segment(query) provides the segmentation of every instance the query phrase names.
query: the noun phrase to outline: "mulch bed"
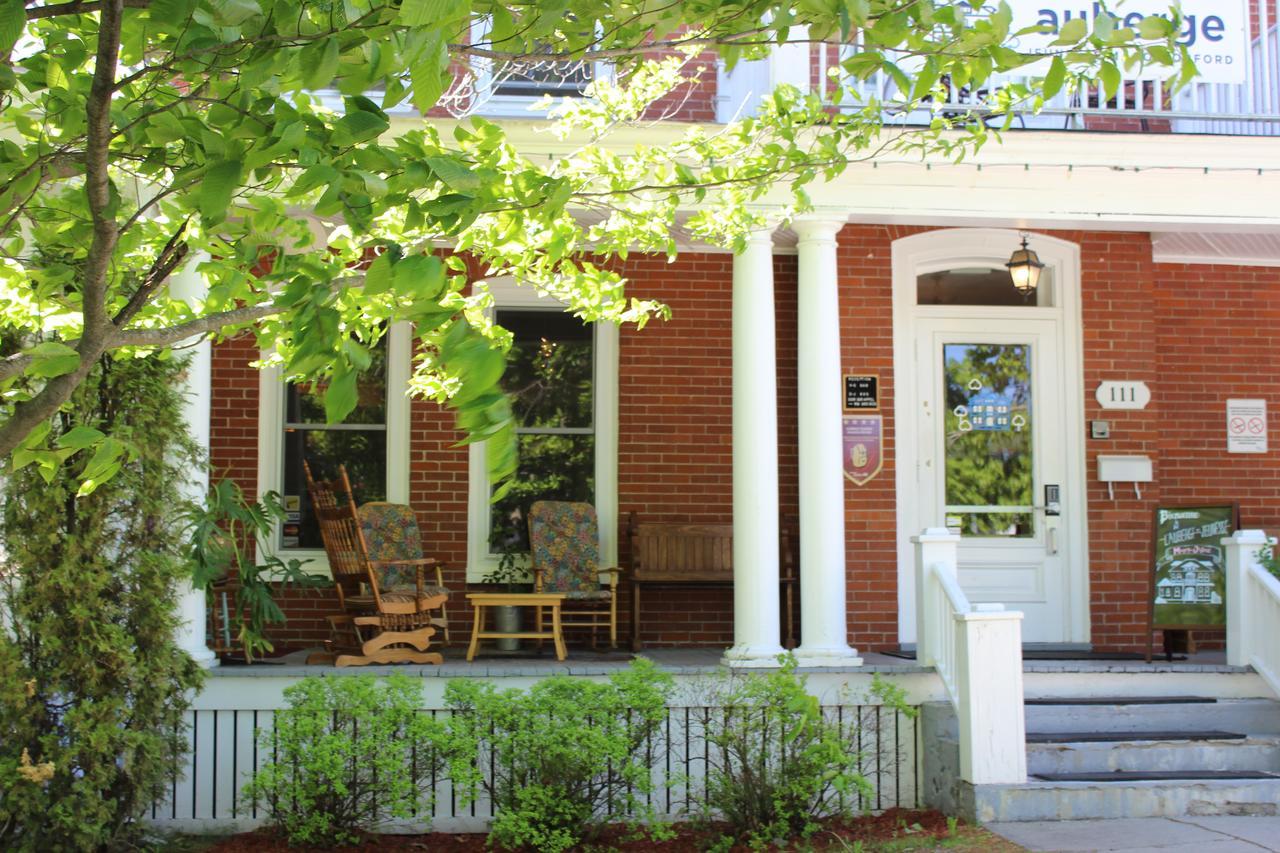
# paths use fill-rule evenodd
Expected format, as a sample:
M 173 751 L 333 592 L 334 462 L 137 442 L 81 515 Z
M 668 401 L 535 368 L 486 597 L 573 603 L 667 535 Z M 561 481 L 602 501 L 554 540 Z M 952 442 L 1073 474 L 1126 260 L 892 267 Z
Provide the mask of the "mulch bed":
M 861 841 L 870 852 L 885 844 L 896 850 L 930 850 L 945 844 L 949 850 L 1018 850 L 1013 844 L 1006 846 L 981 830 L 966 828 L 957 836 L 943 813 L 935 811 L 890 809 L 883 814 L 830 823 L 796 850 L 850 851 Z M 281 839 L 264 830 L 219 839 L 203 853 L 267 853 L 272 850 L 299 853 L 385 853 L 389 851 L 429 851 L 443 853 L 481 853 L 488 850 L 486 834 L 433 833 L 414 835 L 374 835 L 358 845 L 338 848 L 291 848 Z M 676 838 L 665 841 L 627 838 L 623 829 L 597 840 L 588 850 L 616 850 L 622 853 L 680 853 L 705 850 L 713 844 L 720 834 L 716 828 L 697 828 L 684 824 L 676 826 Z M 749 850 L 746 846 L 734 847 L 734 853 Z

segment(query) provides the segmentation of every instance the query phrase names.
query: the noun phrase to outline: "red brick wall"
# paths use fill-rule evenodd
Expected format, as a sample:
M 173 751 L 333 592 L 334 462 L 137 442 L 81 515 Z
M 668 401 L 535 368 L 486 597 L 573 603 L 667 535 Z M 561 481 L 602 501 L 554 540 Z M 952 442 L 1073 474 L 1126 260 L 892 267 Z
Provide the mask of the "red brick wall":
M 732 342 L 731 333 L 732 255 L 686 255 L 672 265 L 657 257 L 636 259 L 625 265 L 632 292 L 665 302 L 672 309 L 672 320 L 641 329 L 627 328 L 622 332 L 620 361 L 619 506 L 623 525 L 632 511 L 642 520 L 661 522 L 726 523 L 732 522 Z M 641 636 L 646 645 L 730 644 L 733 638 L 732 591 L 728 588 L 684 589 L 645 589 Z M 795 257 L 777 256 L 774 264 L 777 316 L 778 404 L 780 507 L 784 517 L 798 513 L 796 421 Z M 622 599 L 629 625 L 629 594 Z
M 876 478 L 859 487 L 845 480 L 845 519 L 848 622 L 851 643 L 862 652 L 898 646 L 895 430 L 893 411 L 894 391 L 891 242 L 926 229 L 910 227 L 853 225 L 845 227 L 837 237 L 842 338 L 842 373 L 878 373 L 880 381 L 880 411 L 884 420 L 884 465 Z
M 1165 502 L 1240 501 L 1242 526 L 1276 532 L 1280 527 L 1280 467 L 1274 460 L 1280 446 L 1273 422 L 1268 455 L 1226 453 L 1225 408 L 1228 398 L 1266 398 L 1274 420 L 1280 400 L 1280 269 L 1178 264 L 1155 264 L 1158 350 L 1164 376 L 1154 388 L 1164 427 L 1159 436 L 1161 495 Z
M 1081 244 L 1085 422 L 1100 419 L 1111 422 L 1111 438 L 1102 442 L 1085 438 L 1092 640 L 1097 650 L 1144 648 L 1151 559 L 1152 512 L 1160 497 L 1160 472 L 1157 443 L 1160 425 L 1158 400 L 1141 411 L 1101 410 L 1092 393 L 1102 380 L 1142 380 L 1155 390 L 1159 373 L 1156 353 L 1153 278 L 1149 234 L 1076 232 L 1056 235 Z M 1156 481 L 1143 486 L 1140 501 L 1129 487 L 1118 488 L 1115 501 L 1109 499 L 1106 487 L 1096 477 L 1097 454 L 1145 454 L 1156 460 Z

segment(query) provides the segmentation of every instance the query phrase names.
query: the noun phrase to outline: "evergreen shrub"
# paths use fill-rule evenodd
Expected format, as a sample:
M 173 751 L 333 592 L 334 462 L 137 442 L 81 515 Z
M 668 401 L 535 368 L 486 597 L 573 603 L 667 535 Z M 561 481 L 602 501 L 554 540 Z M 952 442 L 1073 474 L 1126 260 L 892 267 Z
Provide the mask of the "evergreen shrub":
M 0 528 L 0 849 L 31 851 L 121 849 L 138 843 L 143 831 L 137 820 L 165 793 L 184 743 L 183 715 L 203 672 L 175 642 L 178 619 L 176 588 L 190 576 L 183 554 L 180 484 L 201 461 L 182 427 L 181 399 L 174 387 L 182 364 L 154 358 L 100 362 L 59 415 L 38 430 L 30 446 L 44 449 L 18 452 L 2 477 L 3 524 Z M 97 430 L 112 436 L 92 454 L 78 450 Z M 81 482 L 117 469 L 113 476 L 84 489 Z

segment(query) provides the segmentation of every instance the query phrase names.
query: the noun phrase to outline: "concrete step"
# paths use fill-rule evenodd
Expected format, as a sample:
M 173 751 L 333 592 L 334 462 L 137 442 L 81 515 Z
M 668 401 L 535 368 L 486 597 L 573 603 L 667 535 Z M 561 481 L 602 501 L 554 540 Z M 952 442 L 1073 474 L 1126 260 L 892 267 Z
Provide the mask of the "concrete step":
M 1134 732 L 1219 731 L 1252 734 L 1280 734 L 1280 702 L 1264 699 L 1226 699 L 1210 703 L 1148 703 L 1129 701 L 1113 704 L 1026 704 L 1025 709 L 1026 731 L 1041 733 L 1095 732 Z
M 1068 741 L 1027 743 L 1027 768 L 1030 775 L 1130 771 L 1224 771 L 1239 770 L 1280 772 L 1280 736 L 1253 736 L 1239 738 L 1192 740 L 1180 739 L 1132 740 L 1116 742 Z
M 991 785 L 967 786 L 961 793 L 961 813 L 985 823 L 996 821 L 1066 820 L 1227 815 L 1277 816 L 1280 812 L 1280 778 L 1261 779 L 1080 782 L 1031 781 L 1020 785 Z

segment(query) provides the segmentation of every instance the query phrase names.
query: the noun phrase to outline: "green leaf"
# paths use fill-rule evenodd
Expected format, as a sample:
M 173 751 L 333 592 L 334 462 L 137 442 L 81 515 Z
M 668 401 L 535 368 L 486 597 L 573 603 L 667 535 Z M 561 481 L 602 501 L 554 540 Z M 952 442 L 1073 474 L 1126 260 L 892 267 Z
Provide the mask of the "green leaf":
M 1055 56 L 1051 62 L 1050 67 L 1044 79 L 1042 89 L 1045 100 L 1053 98 L 1061 89 L 1065 80 L 1066 72 L 1066 66 L 1061 57 Z
M 0 54 L 7 54 L 14 46 L 23 33 L 26 22 L 25 8 L 23 0 L 0 0 Z
M 104 433 L 94 428 L 83 425 L 78 425 L 57 439 L 57 446 L 74 450 L 82 450 L 96 444 L 106 437 Z
M 1143 18 L 1139 24 L 1138 32 L 1142 39 L 1161 40 L 1172 34 L 1174 24 L 1165 17 L 1153 15 Z
M 447 46 L 441 33 L 437 31 L 428 33 L 421 57 L 414 62 L 410 70 L 412 90 L 412 98 L 415 108 L 425 115 L 438 101 L 451 79 Z
M 306 69 L 303 84 L 304 88 L 315 90 L 329 87 L 337 73 L 340 56 L 339 41 L 335 36 L 322 41 L 314 42 L 302 50 L 299 59 L 302 67 Z
M 262 9 L 256 0 L 212 0 L 212 4 L 215 14 L 214 18 L 219 23 L 226 26 L 237 26 L 252 17 L 262 15 Z
M 82 482 L 77 492 L 77 496 L 84 496 L 92 493 L 98 486 L 112 478 L 120 470 L 122 457 L 126 447 L 120 440 L 107 436 L 99 445 L 94 454 L 81 472 Z
M 426 26 L 439 27 L 450 22 L 469 17 L 471 5 L 467 0 L 406 0 L 402 3 L 398 16 L 398 23 L 410 26 Z
M 481 180 L 474 170 L 462 164 L 458 159 L 442 156 L 432 156 L 425 159 L 436 174 L 442 180 L 453 190 L 459 194 L 474 197 L 481 186 Z
M 400 261 L 394 268 L 394 288 L 397 295 L 436 299 L 444 286 L 444 268 L 438 257 L 424 255 L 412 255 Z
M 366 295 L 375 295 L 385 292 L 390 289 L 392 281 L 392 266 L 389 254 L 384 253 L 375 258 L 370 264 L 365 273 L 363 290 Z
M 1058 38 L 1051 45 L 1070 45 L 1075 44 L 1082 40 L 1087 34 L 1087 22 L 1082 18 L 1075 18 L 1063 24 L 1060 29 Z
M 40 378 L 50 378 L 74 372 L 80 365 L 80 355 L 72 348 L 64 344 L 56 342 L 44 342 L 31 349 L 29 353 L 33 359 L 24 372 L 28 375 Z
M 233 195 L 240 188 L 243 178 L 241 160 L 226 160 L 215 163 L 208 168 L 198 190 L 198 202 L 200 213 L 207 222 L 220 222 L 225 218 L 231 205 Z
M 333 144 L 343 147 L 354 145 L 374 139 L 383 133 L 390 127 L 390 123 L 384 115 L 362 110 L 358 110 L 346 114 L 334 124 L 332 139 Z
M 59 62 L 52 58 L 47 61 L 46 74 L 46 84 L 49 89 L 69 89 L 70 85 L 69 78 Z
M 354 409 L 358 401 L 357 373 L 342 365 L 331 379 L 324 393 L 324 404 L 327 423 L 341 423 Z
M 1112 62 L 1108 61 L 1104 61 L 1100 70 L 1100 78 L 1103 85 L 1104 94 L 1104 98 L 1108 100 L 1114 97 L 1120 85 L 1121 79 L 1121 73 L 1118 67 Z

